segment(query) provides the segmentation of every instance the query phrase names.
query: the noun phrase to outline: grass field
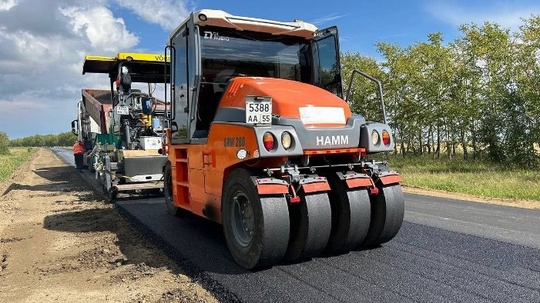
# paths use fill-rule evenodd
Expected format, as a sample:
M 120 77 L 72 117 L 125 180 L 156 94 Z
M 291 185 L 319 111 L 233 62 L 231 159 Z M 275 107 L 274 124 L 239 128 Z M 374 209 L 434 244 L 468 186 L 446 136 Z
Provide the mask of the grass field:
M 0 166 L 0 182 L 10 177 L 12 173 L 33 155 L 37 150 L 36 148 L 10 148 L 10 155 L 0 155 L 0 163 L 2 163 Z
M 432 189 L 473 195 L 478 197 L 540 201 L 540 171 L 510 168 L 490 163 L 475 161 L 465 161 L 461 159 L 433 159 L 429 157 L 418 157 L 406 159 L 390 157 L 388 161 L 390 168 L 399 172 L 404 180 L 402 184 L 427 189 Z

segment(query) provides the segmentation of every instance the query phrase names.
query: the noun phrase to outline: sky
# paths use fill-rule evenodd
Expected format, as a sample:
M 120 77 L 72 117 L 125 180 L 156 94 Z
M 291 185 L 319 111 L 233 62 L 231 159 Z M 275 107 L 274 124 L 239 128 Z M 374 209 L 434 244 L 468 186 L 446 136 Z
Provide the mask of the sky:
M 170 32 L 180 24 L 191 11 L 207 8 L 224 10 L 230 14 L 284 21 L 301 20 L 315 24 L 319 28 L 338 26 L 342 52 L 352 52 L 380 59 L 375 43 L 382 42 L 393 43 L 405 48 L 418 42 L 425 42 L 429 33 L 441 32 L 445 42 L 451 42 L 460 35 L 458 28 L 461 24 L 482 24 L 486 21 L 494 22 L 511 30 L 517 30 L 522 23 L 522 19 L 540 15 L 540 2 L 535 0 L 384 0 L 375 1 L 357 0 L 352 1 L 288 0 L 258 1 L 220 0 L 0 0 L 0 130 L 13 139 L 35 135 L 57 134 L 71 130 L 70 123 L 76 116 L 76 103 L 81 99 L 81 88 L 109 88 L 108 75 L 81 74 L 85 55 L 114 55 L 119 52 L 139 52 L 162 53 Z

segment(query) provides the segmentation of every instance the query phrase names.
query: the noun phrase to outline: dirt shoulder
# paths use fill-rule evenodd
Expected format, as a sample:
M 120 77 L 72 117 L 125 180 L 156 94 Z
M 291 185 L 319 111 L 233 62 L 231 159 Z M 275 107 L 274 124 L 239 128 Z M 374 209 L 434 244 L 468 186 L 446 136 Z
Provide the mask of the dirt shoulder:
M 218 302 L 211 294 L 188 278 L 176 264 L 166 257 L 164 253 L 148 242 L 109 204 L 96 194 L 76 169 L 67 165 L 49 150 L 40 149 L 35 157 L 15 173 L 12 178 L 0 185 L 0 302 L 212 302 Z

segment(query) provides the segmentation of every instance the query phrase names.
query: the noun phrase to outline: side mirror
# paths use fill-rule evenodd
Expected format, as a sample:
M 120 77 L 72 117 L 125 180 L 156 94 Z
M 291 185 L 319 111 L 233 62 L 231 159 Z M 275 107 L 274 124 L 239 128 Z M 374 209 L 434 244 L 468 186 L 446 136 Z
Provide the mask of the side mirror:
M 171 130 L 173 133 L 178 131 L 178 124 L 174 121 L 172 122 L 171 123 Z
M 72 133 L 76 135 L 78 135 L 77 122 L 77 120 L 73 120 L 72 122 L 71 120 L 71 125 Z

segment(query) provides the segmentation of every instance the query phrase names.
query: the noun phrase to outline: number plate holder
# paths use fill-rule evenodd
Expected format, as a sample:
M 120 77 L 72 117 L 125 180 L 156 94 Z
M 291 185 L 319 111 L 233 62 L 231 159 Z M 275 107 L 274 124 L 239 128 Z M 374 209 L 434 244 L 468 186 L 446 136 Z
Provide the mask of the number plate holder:
M 116 113 L 119 115 L 129 115 L 129 110 L 128 106 L 124 106 L 118 105 L 120 106 L 116 106 Z
M 272 98 L 267 96 L 263 97 L 259 96 L 246 96 L 246 102 L 245 111 L 246 113 L 245 122 L 249 124 L 271 124 L 272 120 Z

